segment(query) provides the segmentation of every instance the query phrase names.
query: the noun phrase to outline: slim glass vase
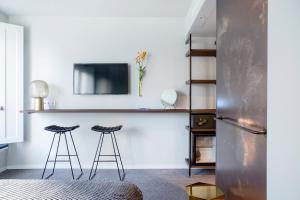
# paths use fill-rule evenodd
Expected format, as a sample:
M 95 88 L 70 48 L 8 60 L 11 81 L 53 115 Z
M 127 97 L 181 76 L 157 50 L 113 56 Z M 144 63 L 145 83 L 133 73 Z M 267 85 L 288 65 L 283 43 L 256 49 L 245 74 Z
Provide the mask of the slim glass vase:
M 140 97 L 142 96 L 142 80 L 139 80 L 138 88 L 138 92 Z

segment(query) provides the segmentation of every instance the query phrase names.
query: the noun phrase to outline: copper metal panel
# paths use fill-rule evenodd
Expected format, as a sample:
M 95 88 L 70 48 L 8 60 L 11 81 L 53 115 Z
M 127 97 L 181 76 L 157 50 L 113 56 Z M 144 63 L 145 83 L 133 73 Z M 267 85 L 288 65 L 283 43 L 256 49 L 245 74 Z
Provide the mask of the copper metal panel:
M 217 139 L 217 185 L 226 193 L 226 200 L 266 200 L 266 135 L 259 136 L 249 133 L 243 130 L 227 124 L 221 121 L 217 121 L 217 128 L 218 132 Z
M 266 109 L 267 101 L 266 93 L 267 91 L 267 7 L 266 0 L 217 0 L 217 23 L 218 27 L 217 34 L 217 106 L 218 108 L 217 113 L 234 119 L 238 119 L 242 118 L 249 123 L 260 125 L 266 127 L 267 115 Z
M 217 110 L 217 115 L 231 118 L 248 125 L 253 126 L 266 128 L 267 122 L 267 0 L 217 0 Z M 217 185 L 225 192 L 227 200 L 262 200 L 266 199 L 266 135 L 258 136 L 218 120 L 217 125 Z

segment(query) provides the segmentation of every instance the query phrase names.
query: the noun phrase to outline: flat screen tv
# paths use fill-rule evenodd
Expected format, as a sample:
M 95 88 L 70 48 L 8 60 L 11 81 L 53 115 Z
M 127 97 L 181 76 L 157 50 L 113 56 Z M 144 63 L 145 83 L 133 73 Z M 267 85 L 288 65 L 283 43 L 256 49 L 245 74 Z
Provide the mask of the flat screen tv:
M 108 94 L 128 94 L 129 90 L 128 89 L 128 64 L 122 63 L 114 63 L 104 64 L 98 63 L 100 64 L 74 64 L 73 81 L 73 93 L 79 95 L 87 95 Z

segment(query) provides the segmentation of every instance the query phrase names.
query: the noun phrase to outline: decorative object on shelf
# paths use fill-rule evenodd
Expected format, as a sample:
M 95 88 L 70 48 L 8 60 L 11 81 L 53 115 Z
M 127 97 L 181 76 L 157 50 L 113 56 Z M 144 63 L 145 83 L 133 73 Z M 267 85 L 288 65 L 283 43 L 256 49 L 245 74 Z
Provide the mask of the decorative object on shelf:
M 173 89 L 166 89 L 168 90 L 164 90 L 161 96 L 161 102 L 163 105 L 165 109 L 173 109 L 175 108 L 175 104 L 177 100 L 177 92 Z
M 47 97 L 49 92 L 48 85 L 45 81 L 39 80 L 34 80 L 36 81 L 32 81 L 30 86 L 31 88 L 31 93 L 32 99 L 33 97 L 35 101 L 34 104 L 34 109 L 38 111 L 44 110 L 44 98 L 46 98 Z
M 48 110 L 49 109 L 55 109 L 56 107 L 56 101 L 53 99 L 49 99 L 49 98 L 46 100 L 44 100 L 44 109 Z
M 139 80 L 138 89 L 139 95 L 141 98 L 142 94 L 142 86 L 143 80 L 145 76 L 146 72 L 146 68 L 145 61 L 148 55 L 148 52 L 146 51 L 141 51 L 139 52 L 138 53 L 136 59 L 136 64 L 138 64 Z
M 195 135 L 195 143 L 196 141 L 195 148 L 195 162 L 196 164 L 207 163 L 215 163 L 216 161 L 215 155 L 216 153 L 216 138 L 211 136 L 207 136 Z
M 215 114 L 195 114 L 193 115 L 192 116 L 192 128 L 211 129 L 216 129 L 216 127 Z

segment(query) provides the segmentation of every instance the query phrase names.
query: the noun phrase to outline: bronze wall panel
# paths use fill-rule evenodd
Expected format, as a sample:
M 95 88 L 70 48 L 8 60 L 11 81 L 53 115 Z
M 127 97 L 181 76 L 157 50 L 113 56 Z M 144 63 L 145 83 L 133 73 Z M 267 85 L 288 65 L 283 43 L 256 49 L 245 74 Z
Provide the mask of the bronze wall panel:
M 217 114 L 235 119 L 246 124 L 266 128 L 267 124 L 267 0 L 217 0 L 217 110 Z M 225 191 L 227 200 L 262 200 L 266 199 L 266 136 L 257 136 L 233 126 L 226 124 L 221 121 L 217 121 L 217 184 Z

